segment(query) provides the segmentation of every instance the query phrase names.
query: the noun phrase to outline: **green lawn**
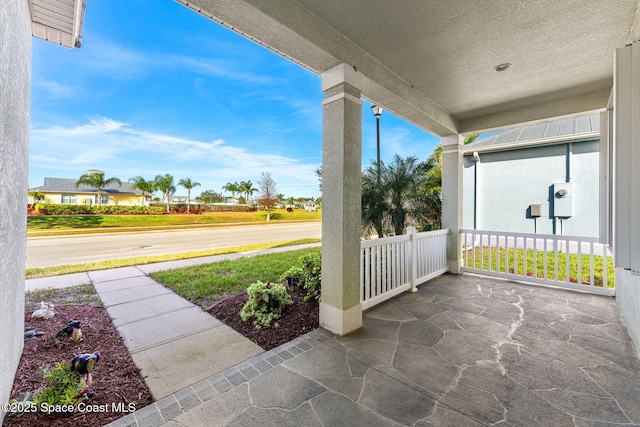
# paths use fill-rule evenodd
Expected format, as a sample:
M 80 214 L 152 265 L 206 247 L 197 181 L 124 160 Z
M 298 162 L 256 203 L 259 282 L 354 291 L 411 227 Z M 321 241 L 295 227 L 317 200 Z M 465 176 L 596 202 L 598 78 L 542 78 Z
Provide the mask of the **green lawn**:
M 266 211 L 256 212 L 219 212 L 199 214 L 151 215 L 90 215 L 68 216 L 28 216 L 27 231 L 32 232 L 51 230 L 71 230 L 128 227 L 171 226 L 218 224 L 246 222 L 266 222 Z M 321 220 L 321 211 L 307 212 L 301 209 L 297 209 L 292 212 L 288 212 L 284 209 L 276 209 L 271 212 L 272 221 L 293 220 Z
M 491 259 L 489 270 L 494 271 L 505 272 L 505 252 L 503 247 L 499 248 L 498 258 L 496 254 L 496 248 L 492 247 L 490 251 L 485 245 L 482 249 L 482 259 L 480 252 L 480 248 L 476 248 L 474 260 L 472 252 L 467 252 L 465 261 L 467 266 L 487 270 L 489 259 Z M 517 274 L 534 276 L 534 250 L 527 250 L 526 267 L 524 261 L 524 249 L 518 249 L 515 253 L 513 248 L 509 248 L 507 254 L 507 268 L 510 273 L 514 274 L 514 258 L 517 254 Z M 581 273 L 578 272 L 578 254 L 569 254 L 569 281 L 573 283 L 581 282 L 585 284 L 589 283 L 590 277 L 590 256 L 582 254 L 581 263 Z M 603 257 L 594 255 L 594 286 L 603 287 Z M 556 272 L 555 252 L 547 252 L 546 277 L 550 280 L 555 280 Z M 566 261 L 567 254 L 558 252 L 558 281 L 566 281 L 567 275 Z M 536 250 L 536 262 L 535 275 L 541 278 L 545 277 L 545 266 L 544 253 Z M 613 257 L 607 257 L 607 284 L 609 288 L 614 288 L 614 276 Z M 499 257 L 498 266 L 496 268 L 496 261 Z
M 297 264 L 300 256 L 316 251 L 320 251 L 319 247 L 268 254 L 228 261 L 224 261 L 171 270 L 152 273 L 151 277 L 168 287 L 187 299 L 205 308 L 224 293 L 233 293 L 244 290 L 257 281 L 265 282 L 269 281 L 274 282 L 278 280 L 279 276 L 291 267 Z

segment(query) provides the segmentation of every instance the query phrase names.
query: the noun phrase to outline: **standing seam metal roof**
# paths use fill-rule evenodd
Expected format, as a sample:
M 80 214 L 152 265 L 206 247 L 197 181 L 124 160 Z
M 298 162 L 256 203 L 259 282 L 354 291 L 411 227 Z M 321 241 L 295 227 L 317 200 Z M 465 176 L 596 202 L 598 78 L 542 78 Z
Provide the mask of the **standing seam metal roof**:
M 580 117 L 559 121 L 518 128 L 475 141 L 465 146 L 464 153 L 470 153 L 479 149 L 489 149 L 494 146 L 496 150 L 509 149 L 509 145 L 521 144 L 527 142 L 544 144 L 550 140 L 556 140 L 560 139 L 564 140 L 577 139 L 582 135 L 591 137 L 596 133 L 600 131 L 600 117 L 598 113 L 594 115 Z

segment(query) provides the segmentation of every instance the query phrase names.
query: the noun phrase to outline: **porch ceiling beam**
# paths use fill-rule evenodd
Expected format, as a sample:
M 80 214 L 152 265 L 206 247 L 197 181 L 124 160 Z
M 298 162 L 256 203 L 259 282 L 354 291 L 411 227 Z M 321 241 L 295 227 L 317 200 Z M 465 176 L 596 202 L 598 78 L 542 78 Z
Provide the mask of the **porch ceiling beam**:
M 465 135 L 488 132 L 505 129 L 512 128 L 514 123 L 518 123 L 523 126 L 554 121 L 571 117 L 597 113 L 606 109 L 610 98 L 612 87 L 608 86 L 597 91 L 583 94 L 578 94 L 560 99 L 521 106 L 514 105 L 513 108 L 488 113 L 484 115 L 459 120 L 458 126 L 460 133 Z M 499 107 L 504 108 L 504 104 Z
M 415 125 L 439 136 L 449 135 L 458 133 L 456 120 L 452 115 L 395 73 L 371 55 L 296 2 L 281 0 L 260 1 L 256 0 L 175 0 L 180 3 L 244 36 L 319 75 L 342 63 L 351 65 L 364 75 L 362 97 L 381 106 Z

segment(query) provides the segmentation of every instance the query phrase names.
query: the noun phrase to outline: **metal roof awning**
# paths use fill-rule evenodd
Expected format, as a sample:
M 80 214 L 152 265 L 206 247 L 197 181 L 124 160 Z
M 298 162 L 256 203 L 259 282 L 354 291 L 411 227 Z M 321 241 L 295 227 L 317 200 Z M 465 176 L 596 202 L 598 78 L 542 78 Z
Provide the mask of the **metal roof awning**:
M 82 34 L 86 4 L 86 0 L 29 0 L 32 23 L 32 35 L 41 39 L 70 48 L 80 48 L 81 44 Z

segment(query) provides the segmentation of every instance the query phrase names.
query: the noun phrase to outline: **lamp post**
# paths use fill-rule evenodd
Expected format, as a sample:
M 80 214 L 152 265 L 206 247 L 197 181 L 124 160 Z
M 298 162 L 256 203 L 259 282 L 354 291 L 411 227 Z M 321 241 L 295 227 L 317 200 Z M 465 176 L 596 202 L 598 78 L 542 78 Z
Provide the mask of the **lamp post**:
M 377 179 L 379 185 L 380 183 L 380 117 L 383 111 L 384 111 L 381 107 L 373 104 L 371 108 L 373 113 L 376 118 L 376 124 L 377 146 Z

